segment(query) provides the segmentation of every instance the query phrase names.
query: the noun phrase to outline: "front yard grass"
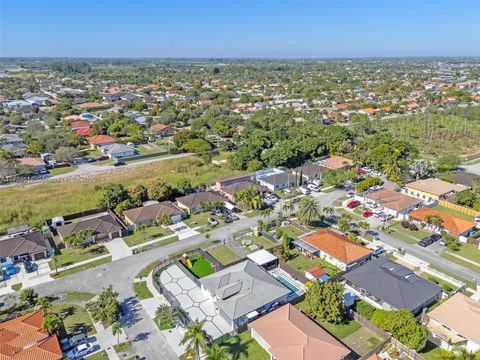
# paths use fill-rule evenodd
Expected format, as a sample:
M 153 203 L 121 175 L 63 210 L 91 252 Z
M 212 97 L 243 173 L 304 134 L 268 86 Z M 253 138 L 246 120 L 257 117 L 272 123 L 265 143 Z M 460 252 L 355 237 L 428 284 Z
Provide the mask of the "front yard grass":
M 57 262 L 57 267 L 72 265 L 79 262 L 97 257 L 108 253 L 108 251 L 104 245 L 93 244 L 80 249 L 68 248 L 61 249 L 59 254 L 56 256 Z M 55 270 L 55 264 L 53 260 L 49 260 L 49 265 L 51 270 Z
M 473 282 L 457 275 L 447 271 L 439 267 L 437 267 L 433 265 L 429 265 L 429 267 L 453 278 L 466 284 L 467 286 L 468 287 L 475 290 L 476 288 L 476 283 Z
M 125 351 L 132 346 L 130 341 L 126 341 L 119 344 L 116 344 L 113 346 L 115 351 L 118 353 L 121 353 Z
M 474 271 L 480 273 L 480 264 L 477 266 L 469 262 L 465 261 L 447 253 L 443 253 L 445 254 L 440 255 L 444 258 L 450 261 L 462 266 Z
M 442 279 L 424 272 L 418 274 L 423 278 L 438 285 L 444 289 L 442 290 L 444 290 L 449 293 L 454 290 L 456 286 L 455 285 L 445 281 Z
M 163 228 L 159 226 L 150 226 L 145 229 L 145 234 L 141 231 L 136 231 L 129 235 L 122 237 L 125 243 L 130 247 L 161 237 L 172 234 L 174 233 L 168 228 Z
M 108 257 L 96 260 L 85 264 L 80 266 L 73 267 L 69 269 L 56 273 L 52 273 L 50 276 L 54 278 L 58 278 L 62 277 L 81 271 L 94 267 L 98 266 L 103 265 L 112 261 L 112 257 L 108 255 Z
M 105 350 L 100 351 L 92 355 L 85 357 L 86 360 L 109 360 L 109 358 Z
M 466 214 L 462 212 L 452 209 L 439 205 L 436 206 L 432 208 L 434 209 L 444 213 L 460 218 L 470 221 L 475 221 L 475 217 L 471 215 Z
M 217 227 L 223 224 L 225 224 L 221 218 L 217 216 L 211 214 L 211 212 L 205 211 L 207 212 L 197 213 L 199 214 L 194 214 L 183 220 L 183 222 L 187 225 L 192 228 L 194 228 L 198 226 L 202 226 L 205 229 L 210 229 L 211 227 L 207 219 L 211 217 L 215 219 L 220 223 Z
M 320 267 L 330 276 L 335 275 L 339 270 L 338 268 L 324 260 L 318 257 L 311 259 L 305 256 L 296 250 L 292 250 L 290 259 L 287 262 L 287 264 L 298 271 L 303 274 L 305 270 L 309 269 L 313 267 Z
M 65 303 L 56 303 L 58 304 L 53 304 L 49 310 L 50 312 L 58 314 L 63 321 L 65 334 L 62 335 L 70 336 L 82 333 L 88 334 L 89 336 L 95 334 L 96 332 L 91 319 L 86 309 L 78 305 L 71 304 Z
M 227 349 L 227 351 L 230 355 L 232 360 L 269 360 L 270 358 L 269 354 L 251 337 L 248 331 L 246 331 L 241 333 L 236 336 L 231 338 L 224 342 L 220 343 L 221 346 L 225 346 Z
M 88 292 L 68 292 L 65 298 L 65 302 L 80 301 L 87 302 L 93 298 L 96 295 Z
M 413 230 L 403 228 L 400 223 L 397 223 L 393 225 L 388 228 L 393 229 L 398 232 L 404 234 L 408 235 L 417 239 L 419 240 L 417 242 L 428 236 L 432 235 L 432 233 L 428 231 L 424 230 L 420 228 L 416 231 L 411 231 Z
M 141 281 L 143 282 L 134 282 L 133 286 L 135 294 L 141 300 L 142 300 L 154 297 L 153 296 L 153 295 L 148 288 L 145 281 Z
M 228 247 L 224 245 L 220 245 L 220 246 L 213 248 L 207 252 L 223 265 L 226 265 L 231 263 L 240 259 L 240 257 Z
M 477 262 L 480 266 L 480 249 L 479 249 L 473 245 L 468 243 L 464 244 L 463 243 L 459 251 L 455 252 L 457 254 L 468 259 Z
M 61 167 L 50 169 L 49 168 L 48 173 L 50 176 L 54 176 L 68 173 L 73 171 L 78 167 L 74 166 L 67 166 L 65 167 Z

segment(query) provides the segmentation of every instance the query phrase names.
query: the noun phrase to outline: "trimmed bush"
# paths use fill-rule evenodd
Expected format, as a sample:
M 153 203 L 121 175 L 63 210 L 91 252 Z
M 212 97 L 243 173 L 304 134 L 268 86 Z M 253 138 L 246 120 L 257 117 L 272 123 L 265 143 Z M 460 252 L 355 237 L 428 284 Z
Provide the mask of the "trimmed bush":
M 356 312 L 365 318 L 369 320 L 370 320 L 374 313 L 376 309 L 365 301 L 363 300 L 359 300 L 361 301 L 356 302 L 355 307 Z
M 408 229 L 409 227 L 409 230 L 413 231 L 417 231 L 419 230 L 417 226 L 413 223 L 410 223 Z
M 402 221 L 400 224 L 403 228 L 408 229 L 410 225 L 411 224 L 407 221 Z

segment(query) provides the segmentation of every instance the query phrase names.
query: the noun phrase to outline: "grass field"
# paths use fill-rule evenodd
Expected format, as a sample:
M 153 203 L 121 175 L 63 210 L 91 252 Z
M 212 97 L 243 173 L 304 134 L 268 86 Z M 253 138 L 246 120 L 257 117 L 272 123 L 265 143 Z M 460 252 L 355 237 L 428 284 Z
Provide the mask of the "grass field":
M 434 209 L 447 214 L 470 221 L 474 221 L 475 219 L 475 217 L 471 215 L 466 214 L 462 212 L 439 205 L 438 205 L 433 208 Z
M 105 350 L 100 351 L 92 355 L 85 357 L 86 360 L 108 360 L 109 358 Z
M 336 274 L 339 270 L 339 269 L 320 258 L 316 257 L 311 259 L 303 255 L 296 250 L 292 250 L 291 257 L 287 262 L 288 265 L 302 273 L 306 270 L 313 267 L 318 266 L 322 268 L 327 274 L 331 276 Z
M 293 226 L 288 226 L 284 227 L 280 227 L 280 230 L 281 228 L 283 234 L 286 234 L 289 238 L 294 239 L 303 234 L 304 232 L 297 228 Z
M 154 297 L 153 296 L 153 295 L 148 288 L 145 281 L 141 282 L 135 282 L 133 285 L 134 291 L 137 297 L 141 300 L 142 300 Z
M 59 303 L 57 304 L 53 304 L 49 310 L 51 312 L 58 314 L 62 318 L 66 334 L 70 336 L 75 335 L 81 333 L 87 333 L 88 335 L 92 335 L 96 333 L 96 332 L 91 319 L 88 313 L 85 308 L 78 305 L 71 304 L 65 303 Z
M 78 167 L 74 166 L 68 166 L 66 167 L 62 167 L 50 169 L 48 170 L 48 174 L 51 176 L 59 175 L 68 173 L 73 171 Z
M 437 267 L 433 265 L 429 265 L 429 267 L 435 270 L 442 272 L 442 273 L 460 281 L 466 284 L 468 288 L 476 289 L 476 285 L 473 281 L 469 280 L 468 280 L 457 275 L 447 271 L 439 267 Z
M 208 260 L 201 256 L 196 255 L 191 257 L 190 260 L 192 264 L 192 268 L 190 270 L 197 278 L 201 278 L 211 274 L 213 271 L 212 266 Z
M 56 273 L 52 273 L 50 276 L 56 279 L 62 277 L 81 271 L 94 267 L 98 266 L 103 265 L 112 261 L 112 257 L 108 255 L 108 257 L 96 260 L 80 266 L 73 267 L 69 269 Z
M 389 227 L 389 228 L 394 230 L 400 233 L 405 234 L 408 236 L 416 238 L 418 240 L 417 242 L 428 236 L 432 235 L 432 233 L 425 230 L 419 228 L 419 230 L 415 231 L 403 228 L 400 224 L 401 223 L 398 223 L 394 225 Z
M 240 257 L 234 252 L 229 248 L 223 245 L 216 247 L 207 252 L 223 265 L 226 265 L 240 259 Z
M 65 302 L 80 301 L 87 302 L 93 298 L 96 295 L 88 292 L 68 292 L 65 298 Z
M 480 265 L 480 250 L 473 245 L 467 243 L 462 245 L 460 249 L 456 254 L 457 254 L 468 259 L 476 262 Z
M 250 335 L 247 331 L 245 331 L 234 337 L 233 337 L 219 345 L 224 346 L 228 349 L 227 350 L 230 355 L 232 360 L 268 360 L 271 358 L 268 354 Z
M 62 182 L 44 182 L 37 184 L 1 189 L 0 194 L 0 202 L 3 206 L 0 210 L 0 231 L 12 226 L 25 223 L 38 223 L 55 216 L 71 214 L 81 211 L 97 208 L 100 199 L 107 185 L 113 183 L 120 183 L 126 186 L 133 184 L 144 184 L 148 179 L 160 177 L 168 183 L 173 184 L 180 178 L 186 178 L 190 180 L 193 186 L 212 183 L 216 179 L 239 173 L 229 168 L 226 163 L 219 166 L 211 164 L 203 165 L 199 158 L 191 157 L 161 161 L 133 167 L 121 168 L 102 173 L 86 175 L 81 177 L 69 178 Z
M 476 272 L 480 273 L 480 263 L 479 266 L 474 265 L 469 262 L 463 260 L 449 254 L 445 253 L 441 255 L 441 256 L 446 259 L 457 264 L 472 270 Z
M 150 226 L 145 229 L 145 234 L 141 231 L 136 231 L 129 235 L 123 237 L 123 239 L 129 247 L 144 243 L 145 242 L 150 241 L 156 238 L 162 237 L 173 233 L 169 228 L 163 228 L 159 226 Z
M 78 249 L 69 248 L 65 248 L 60 250 L 60 254 L 57 255 L 57 267 L 73 265 L 78 262 L 86 260 L 100 256 L 108 253 L 108 250 L 102 245 L 93 244 L 84 248 Z M 55 269 L 55 264 L 53 260 L 49 260 L 49 267 L 53 270 Z

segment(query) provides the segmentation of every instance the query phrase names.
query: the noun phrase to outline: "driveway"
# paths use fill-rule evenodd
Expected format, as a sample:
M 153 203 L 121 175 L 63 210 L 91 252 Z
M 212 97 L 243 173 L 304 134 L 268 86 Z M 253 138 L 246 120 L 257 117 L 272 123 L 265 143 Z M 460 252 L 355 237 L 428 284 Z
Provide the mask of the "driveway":
M 128 246 L 123 240 L 122 238 L 115 238 L 113 239 L 105 242 L 104 245 L 108 250 L 112 257 L 112 261 L 118 260 L 132 255 L 132 251 Z
M 197 235 L 200 233 L 192 229 L 186 224 L 184 222 L 180 222 L 169 226 L 168 227 L 178 236 L 179 240 L 183 240 Z

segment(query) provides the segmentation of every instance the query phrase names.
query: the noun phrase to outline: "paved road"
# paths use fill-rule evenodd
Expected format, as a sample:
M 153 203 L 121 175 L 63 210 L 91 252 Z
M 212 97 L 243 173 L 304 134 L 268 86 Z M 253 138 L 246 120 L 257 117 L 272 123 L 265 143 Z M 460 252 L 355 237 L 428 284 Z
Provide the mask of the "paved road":
M 170 155 L 168 156 L 127 163 L 123 166 L 119 167 L 116 167 L 112 165 L 97 165 L 88 163 L 79 165 L 75 170 L 71 172 L 37 180 L 24 182 L 11 183 L 0 185 L 0 189 L 5 188 L 17 187 L 26 185 L 37 184 L 42 182 L 51 181 L 57 181 L 74 177 L 86 176 L 107 171 L 115 170 L 120 171 L 126 167 L 134 167 L 156 162 L 192 156 L 192 153 L 182 153 L 180 154 Z

